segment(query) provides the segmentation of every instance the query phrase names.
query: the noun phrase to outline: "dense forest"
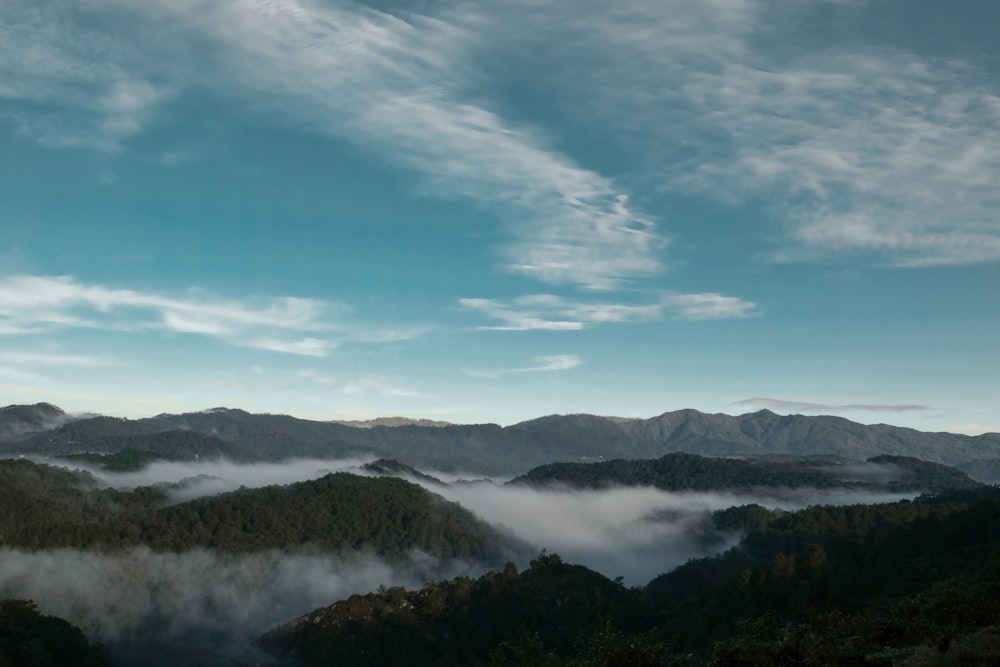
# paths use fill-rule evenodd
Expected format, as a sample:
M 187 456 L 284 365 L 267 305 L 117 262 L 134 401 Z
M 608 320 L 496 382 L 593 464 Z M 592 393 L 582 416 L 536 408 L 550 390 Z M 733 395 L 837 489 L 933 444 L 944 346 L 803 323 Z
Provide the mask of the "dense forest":
M 0 463 L 0 545 L 32 550 L 68 547 L 107 550 L 146 545 L 158 550 L 178 551 L 201 547 L 232 553 L 274 549 L 311 549 L 334 553 L 364 550 L 392 560 L 415 549 L 441 557 L 467 557 L 494 563 L 521 551 L 524 547 L 481 521 L 465 509 L 404 480 L 391 477 L 368 477 L 336 472 L 319 479 L 282 486 L 244 489 L 171 505 L 165 488 L 141 487 L 129 492 L 101 487 L 94 475 L 27 461 L 9 459 Z
M 112 664 L 104 647 L 89 642 L 80 629 L 73 626 L 63 619 L 39 613 L 31 600 L 0 600 L 0 667 L 64 667 L 71 665 L 78 667 L 108 667 Z
M 693 490 L 698 491 L 751 489 L 757 487 L 812 488 L 848 488 L 897 492 L 904 491 L 935 491 L 949 489 L 968 489 L 981 486 L 965 474 L 950 467 L 903 456 L 882 455 L 868 459 L 865 464 L 836 457 L 761 457 L 746 459 L 716 458 L 676 452 L 651 460 L 618 460 L 582 463 L 555 463 L 537 467 L 512 480 L 512 484 L 533 485 L 560 484 L 576 488 L 600 488 L 614 486 L 651 486 L 671 491 Z
M 873 506 L 819 507 L 783 515 L 752 507 L 717 513 L 720 528 L 749 523 L 756 525 L 736 547 L 716 557 L 696 560 L 659 577 L 642 589 L 628 589 L 584 568 L 563 563 L 557 555 L 541 554 L 521 573 L 512 565 L 474 580 L 464 578 L 431 584 L 418 591 L 395 589 L 353 597 L 273 630 L 257 642 L 272 653 L 311 665 L 521 665 L 625 667 L 631 665 L 950 665 L 997 664 L 1000 654 L 1000 489 L 926 496 L 915 501 Z

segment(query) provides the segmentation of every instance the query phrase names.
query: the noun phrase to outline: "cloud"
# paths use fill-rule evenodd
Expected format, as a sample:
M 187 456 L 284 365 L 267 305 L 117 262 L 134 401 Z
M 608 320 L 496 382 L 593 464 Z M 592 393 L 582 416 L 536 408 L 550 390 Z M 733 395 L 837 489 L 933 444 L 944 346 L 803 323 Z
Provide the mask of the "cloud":
M 88 22 L 77 7 L 13 2 L 0 5 L 0 97 L 5 103 L 0 109 L 0 118 L 6 117 L 23 134 L 51 147 L 77 147 L 108 151 L 119 151 L 123 141 L 143 130 L 163 103 L 172 97 L 172 88 L 135 67 L 144 59 L 126 44 L 116 42 L 94 22 Z
M 735 543 L 737 535 L 725 543 L 702 539 L 709 512 L 737 505 L 757 503 L 769 508 L 800 509 L 812 504 L 846 504 L 866 502 L 889 502 L 912 496 L 831 491 L 766 489 L 753 494 L 687 492 L 675 493 L 648 487 L 631 487 L 596 490 L 572 490 L 560 487 L 498 486 L 488 482 L 443 486 L 425 485 L 449 499 L 457 502 L 488 522 L 505 528 L 521 539 L 559 554 L 568 561 L 585 565 L 611 578 L 623 576 L 628 585 L 644 585 L 653 577 L 693 558 L 711 555 Z
M 505 302 L 497 299 L 469 298 L 459 299 L 459 304 L 467 309 L 478 311 L 496 320 L 500 320 L 501 324 L 476 327 L 482 330 L 524 331 L 529 330 L 578 330 L 599 324 L 653 321 L 669 317 L 680 320 L 698 320 L 744 318 L 758 314 L 757 305 L 753 302 L 716 293 L 678 293 L 665 291 L 659 294 L 657 299 L 649 303 L 637 304 L 574 301 L 550 294 L 525 295 Z
M 785 219 L 793 245 L 778 254 L 779 258 L 796 259 L 823 254 L 869 252 L 901 267 L 973 263 L 1000 259 L 1000 229 L 995 212 L 1000 201 L 1000 98 L 977 84 L 975 73 L 962 66 L 927 62 L 912 54 L 875 52 L 852 54 L 825 54 L 822 59 L 806 59 L 776 71 L 736 63 L 688 82 L 690 96 L 698 99 L 719 130 L 734 138 L 729 154 L 704 160 L 676 183 L 703 192 L 725 187 L 730 196 L 742 199 L 763 197 Z
M 416 590 L 428 582 L 459 576 L 478 576 L 488 565 L 476 563 L 444 562 L 416 553 L 396 564 L 361 554 L 339 556 L 271 551 L 249 555 L 222 555 L 205 549 L 174 553 L 158 553 L 141 546 L 127 551 L 107 553 L 66 549 L 42 552 L 0 549 L 0 597 L 33 599 L 42 613 L 62 617 L 81 628 L 92 641 L 114 642 L 113 653 L 131 650 L 138 653 L 129 664 L 177 664 L 169 655 L 181 646 L 184 656 L 198 655 L 207 664 L 227 664 L 237 657 L 245 659 L 248 644 L 277 624 L 358 593 L 372 592 L 380 586 L 404 586 Z M 168 657 L 149 656 L 150 645 L 166 651 Z
M 495 67 L 508 75 L 529 67 L 537 88 L 572 124 L 613 142 L 635 162 L 633 177 L 672 192 L 762 209 L 778 225 L 761 231 L 777 241 L 771 259 L 801 261 L 840 256 L 908 267 L 985 262 L 1000 259 L 1000 99 L 991 54 L 956 47 L 946 59 L 893 47 L 877 27 L 874 4 L 858 2 L 781 3 L 764 0 L 726 0 L 698 3 L 635 0 L 608 7 L 593 1 L 538 3 L 514 0 L 500 6 L 484 3 L 482 12 L 491 17 L 488 47 Z M 873 27 L 846 33 L 844 26 Z
M 353 395 L 360 394 L 401 397 L 408 398 L 416 398 L 421 396 L 420 392 L 403 387 L 394 385 L 383 380 L 370 377 L 362 377 L 343 386 L 342 390 L 344 393 Z
M 533 306 L 537 304 L 533 297 L 521 297 L 512 301 L 509 305 L 494 299 L 470 298 L 463 298 L 459 300 L 459 304 L 466 308 L 479 311 L 491 317 L 503 321 L 501 325 L 479 327 L 480 329 L 499 330 L 578 330 L 584 328 L 584 322 L 577 321 L 544 319 L 538 315 L 541 309 Z M 549 310 L 550 304 L 545 304 L 545 309 Z
M 40 352 L 6 351 L 0 353 L 0 363 L 7 363 L 19 365 L 25 365 L 93 367 L 105 366 L 114 362 L 110 359 L 98 356 Z
M 480 74 L 470 65 L 482 41 L 485 16 L 468 7 L 441 11 L 437 17 L 412 13 L 394 15 L 356 4 L 325 4 L 296 0 L 277 0 L 264 4 L 241 0 L 214 3 L 161 1 L 129 5 L 108 1 L 88 5 L 87 12 L 69 12 L 62 21 L 47 12 L 34 12 L 23 2 L 7 8 L 8 34 L 18 37 L 7 46 L 11 80 L 0 95 L 11 100 L 56 102 L 56 112 L 17 116 L 24 132 L 53 145 L 88 145 L 111 149 L 142 129 L 157 107 L 186 91 L 202 88 L 253 101 L 255 109 L 351 141 L 421 175 L 422 189 L 439 197 L 472 200 L 505 221 L 510 239 L 502 247 L 505 268 L 546 282 L 576 284 L 604 290 L 660 271 L 659 253 L 667 242 L 654 220 L 633 205 L 627 192 L 610 178 L 585 167 L 553 147 L 557 138 L 507 119 L 472 90 Z M 137 39 L 130 35 L 159 35 L 164 24 L 171 27 L 162 37 Z M 113 31 L 92 27 L 104 22 L 123 29 Z
M 288 333 L 329 331 L 333 325 L 324 318 L 328 311 L 342 311 L 344 307 L 316 300 L 293 297 L 272 298 L 257 306 L 232 300 L 217 299 L 194 289 L 181 297 L 84 284 L 68 276 L 22 276 L 0 279 L 0 333 L 16 335 L 76 327 L 132 331 L 151 330 L 165 332 L 197 334 L 220 338 L 237 345 L 307 356 L 323 356 L 336 343 L 313 337 L 287 339 Z M 280 334 L 282 338 L 266 338 L 258 335 L 262 330 Z
M 542 355 L 534 357 L 532 366 L 490 371 L 467 370 L 463 373 L 474 377 L 495 378 L 512 374 L 533 373 L 559 371 L 572 369 L 580 365 L 583 361 L 575 355 L 561 354 L 563 355 Z
M 757 305 L 753 302 L 715 293 L 698 293 L 688 294 L 668 293 L 663 296 L 663 305 L 673 311 L 675 319 L 692 320 L 727 319 L 748 317 L 756 314 Z
M 1000 98 L 990 65 L 958 57 L 940 59 L 837 33 L 841 11 L 866 19 L 864 2 L 775 3 L 762 0 L 716 0 L 698 3 L 632 0 L 611 7 L 593 0 L 423 4 L 428 13 L 380 11 L 354 3 L 157 0 L 140 3 L 99 0 L 81 8 L 14 1 L 0 8 L 0 112 L 25 134 L 49 145 L 115 150 L 150 125 L 170 101 L 202 89 L 253 102 L 254 111 L 356 143 L 389 163 L 412 170 L 428 195 L 474 202 L 502 221 L 507 235 L 500 248 L 504 268 L 547 283 L 608 290 L 660 273 L 668 236 L 637 200 L 654 189 L 762 208 L 775 223 L 762 232 L 780 240 L 769 257 L 795 261 L 842 255 L 913 267 L 1000 260 Z M 544 129 L 530 122 L 532 109 L 515 118 L 501 81 L 528 88 L 556 118 Z M 573 154 L 569 126 L 623 157 L 615 173 Z
M 929 409 L 927 405 L 913 404 L 854 404 L 832 405 L 798 401 L 792 401 L 766 397 L 755 397 L 736 401 L 734 405 L 760 406 L 785 410 L 798 410 L 808 412 L 829 410 L 830 411 L 848 410 L 855 411 L 895 412 L 921 411 Z
M 319 339 L 311 337 L 293 341 L 287 341 L 271 339 L 249 339 L 242 344 L 247 346 L 265 350 L 301 355 L 321 357 L 326 356 L 330 349 L 336 347 L 336 343 L 332 341 Z

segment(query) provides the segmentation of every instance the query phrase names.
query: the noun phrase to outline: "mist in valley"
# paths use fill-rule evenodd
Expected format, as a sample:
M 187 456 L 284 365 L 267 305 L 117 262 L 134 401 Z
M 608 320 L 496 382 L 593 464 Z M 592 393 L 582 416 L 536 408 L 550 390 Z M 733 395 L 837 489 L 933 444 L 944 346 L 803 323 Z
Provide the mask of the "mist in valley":
M 443 561 L 418 552 L 391 563 L 372 555 L 336 556 L 304 550 L 299 553 L 272 551 L 247 555 L 225 555 L 202 549 L 177 553 L 158 553 L 143 547 L 115 553 L 66 550 L 31 552 L 9 549 L 0 550 L 0 598 L 32 598 L 43 613 L 60 616 L 79 626 L 92 639 L 106 642 L 128 655 L 130 646 L 177 642 L 221 657 L 241 655 L 251 641 L 274 625 L 355 594 L 393 586 L 418 588 L 426 583 L 459 576 L 477 577 L 503 563 Z M 411 481 L 464 507 L 488 523 L 531 545 L 515 564 L 522 569 L 542 549 L 636 587 L 690 559 L 715 554 L 735 544 L 741 536 L 710 531 L 709 516 L 715 510 L 751 503 L 791 510 L 811 505 L 894 501 L 914 494 L 881 494 L 832 491 L 766 489 L 755 493 L 674 493 L 647 487 L 576 490 L 563 487 L 538 488 L 486 480 L 445 484 L 410 477 Z M 157 462 L 138 472 L 114 473 L 88 468 L 103 484 L 124 490 L 153 485 L 169 485 L 172 503 L 236 489 L 314 479 L 338 470 L 370 475 L 362 466 L 372 458 L 333 459 L 247 465 L 227 461 Z M 86 468 L 52 459 L 51 463 L 70 469 Z
M 90 639 L 107 643 L 113 648 L 152 644 L 182 646 L 223 659 L 241 655 L 255 638 L 275 625 L 354 594 L 391 586 L 419 587 L 428 581 L 480 573 L 483 564 L 440 560 L 418 553 L 392 565 L 374 556 L 360 554 L 350 557 L 271 551 L 249 555 L 225 555 L 202 549 L 176 553 L 158 553 L 144 547 L 108 554 L 72 549 L 37 552 L 0 549 L 0 597 L 33 599 L 42 613 L 60 616 L 81 628 Z

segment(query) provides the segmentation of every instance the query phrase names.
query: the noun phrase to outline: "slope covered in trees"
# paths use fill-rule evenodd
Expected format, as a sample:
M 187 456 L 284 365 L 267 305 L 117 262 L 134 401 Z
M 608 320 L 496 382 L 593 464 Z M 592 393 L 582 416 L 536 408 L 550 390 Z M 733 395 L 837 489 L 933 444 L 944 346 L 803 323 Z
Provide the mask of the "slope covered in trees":
M 579 566 L 568 566 L 555 556 L 541 556 L 520 574 L 511 566 L 476 580 L 460 579 L 427 586 L 421 591 L 390 590 L 350 599 L 319 610 L 267 633 L 257 644 L 279 656 L 296 658 L 306 665 L 341 664 L 616 666 L 637 665 L 940 665 L 997 664 L 1000 658 L 1000 503 L 1000 490 L 985 489 L 886 505 L 811 509 L 779 516 L 752 510 L 717 516 L 722 523 L 753 515 L 759 528 L 747 534 L 739 546 L 717 557 L 693 561 L 660 577 L 641 590 L 628 590 Z
M 416 549 L 437 556 L 471 558 L 497 563 L 524 548 L 474 517 L 469 511 L 406 481 L 391 477 L 372 478 L 340 473 L 290 485 L 245 489 L 171 505 L 164 489 L 143 486 L 131 492 L 102 488 L 94 476 L 23 460 L 0 460 L 0 545 L 26 549 L 77 548 L 122 549 L 144 544 L 158 550 L 182 551 L 202 546 L 236 554 L 269 549 L 310 549 L 328 552 L 368 551 L 392 560 Z
M 111 663 L 103 646 L 90 643 L 81 630 L 63 619 L 39 613 L 31 600 L 0 600 L 0 667 L 63 667 L 70 665 L 81 667 L 110 667 Z
M 755 487 L 816 488 L 848 488 L 889 491 L 933 491 L 974 488 L 980 486 L 964 473 L 940 464 L 929 463 L 908 457 L 892 456 L 875 457 L 864 463 L 829 457 L 765 457 L 749 459 L 714 458 L 682 453 L 672 453 L 653 460 L 618 460 L 582 463 L 554 463 L 538 467 L 512 480 L 511 484 L 538 486 L 556 484 L 577 488 L 600 488 L 616 486 L 650 486 L 672 491 L 692 490 L 696 491 L 746 489 Z
M 632 617 L 641 603 L 639 595 L 582 566 L 565 564 L 558 556 L 542 554 L 522 573 L 510 562 L 500 573 L 492 571 L 477 579 L 461 578 L 430 584 L 415 592 L 398 588 L 357 596 L 318 610 L 268 633 L 256 643 L 276 655 L 303 661 L 309 665 L 378 665 L 393 666 L 487 664 L 494 659 L 504 662 L 519 655 L 517 647 L 529 637 L 552 651 L 567 653 L 594 628 L 610 623 L 631 628 L 638 619 Z

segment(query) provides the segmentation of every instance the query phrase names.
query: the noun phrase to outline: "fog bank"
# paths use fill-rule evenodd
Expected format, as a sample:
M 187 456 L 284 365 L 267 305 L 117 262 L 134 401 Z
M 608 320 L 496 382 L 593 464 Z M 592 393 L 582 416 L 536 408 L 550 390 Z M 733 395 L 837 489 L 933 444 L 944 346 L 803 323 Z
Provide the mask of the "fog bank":
M 404 562 L 391 565 L 375 557 L 358 556 L 349 558 L 276 552 L 234 556 L 199 550 L 177 553 L 158 553 L 142 547 L 119 553 L 106 554 L 70 549 L 41 552 L 0 549 L 0 598 L 32 598 L 43 613 L 59 616 L 80 627 L 90 639 L 112 643 L 124 640 L 173 643 L 205 642 L 221 655 L 235 655 L 272 626 L 357 593 L 370 592 L 383 585 L 418 588 L 428 582 L 456 576 L 478 576 L 486 569 L 480 563 L 444 562 L 416 553 Z

